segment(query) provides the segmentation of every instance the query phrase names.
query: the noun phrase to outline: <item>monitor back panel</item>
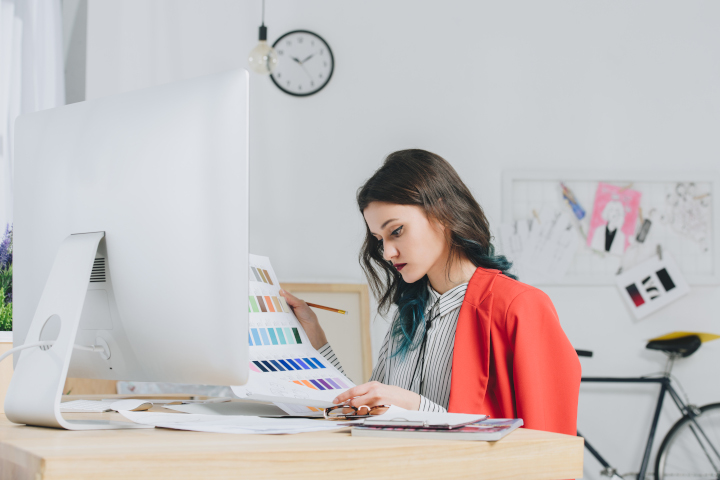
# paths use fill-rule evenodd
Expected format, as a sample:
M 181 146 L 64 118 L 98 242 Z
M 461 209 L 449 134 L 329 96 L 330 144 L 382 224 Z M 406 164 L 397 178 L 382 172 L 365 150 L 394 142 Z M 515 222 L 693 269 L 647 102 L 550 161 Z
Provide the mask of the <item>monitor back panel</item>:
M 53 109 L 19 117 L 16 128 L 14 264 L 15 345 L 23 343 L 58 247 L 67 235 L 104 230 L 106 236 L 97 257 L 104 259 L 105 282 L 90 282 L 78 339 L 89 343 L 99 335 L 111 345 L 112 359 L 104 360 L 75 351 L 69 376 L 227 385 L 244 383 L 247 373 L 247 307 L 248 215 L 248 78 L 245 70 L 236 70 Z

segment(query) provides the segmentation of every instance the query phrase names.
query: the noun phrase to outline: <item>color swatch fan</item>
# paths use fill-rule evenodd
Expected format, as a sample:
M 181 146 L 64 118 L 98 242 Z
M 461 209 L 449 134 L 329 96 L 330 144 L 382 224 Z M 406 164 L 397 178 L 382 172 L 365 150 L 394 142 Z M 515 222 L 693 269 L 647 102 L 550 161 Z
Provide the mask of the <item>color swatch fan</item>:
M 246 385 L 231 387 L 238 397 L 273 402 L 289 414 L 300 415 L 321 415 L 323 407 L 331 406 L 336 396 L 354 385 L 346 376 L 335 368 L 313 348 L 305 332 L 289 306 L 279 294 L 280 286 L 268 257 L 250 255 L 249 282 L 249 324 L 248 341 L 250 353 L 250 379 Z

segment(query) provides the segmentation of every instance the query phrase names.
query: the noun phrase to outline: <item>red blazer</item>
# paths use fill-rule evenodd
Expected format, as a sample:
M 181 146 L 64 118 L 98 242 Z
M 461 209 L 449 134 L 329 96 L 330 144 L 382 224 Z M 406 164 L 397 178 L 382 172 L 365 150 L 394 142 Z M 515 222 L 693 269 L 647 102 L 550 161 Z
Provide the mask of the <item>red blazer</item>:
M 577 412 L 581 370 L 578 357 L 560 325 L 558 316 L 549 297 L 540 290 L 509 278 L 496 270 L 478 268 L 469 283 L 459 315 L 454 346 L 449 407 L 450 412 L 486 414 L 495 418 L 522 418 L 527 428 L 573 435 L 577 433 Z

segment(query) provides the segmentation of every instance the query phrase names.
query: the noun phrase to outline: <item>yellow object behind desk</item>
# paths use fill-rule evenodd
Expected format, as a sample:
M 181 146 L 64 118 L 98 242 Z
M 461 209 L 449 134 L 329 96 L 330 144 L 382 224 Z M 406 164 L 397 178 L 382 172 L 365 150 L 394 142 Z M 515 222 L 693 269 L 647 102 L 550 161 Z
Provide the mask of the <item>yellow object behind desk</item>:
M 668 340 L 694 335 L 699 337 L 702 343 L 708 342 L 716 339 L 720 338 L 720 335 L 713 334 L 709 333 L 695 332 L 678 331 L 669 333 L 662 336 L 650 339 L 650 341 Z

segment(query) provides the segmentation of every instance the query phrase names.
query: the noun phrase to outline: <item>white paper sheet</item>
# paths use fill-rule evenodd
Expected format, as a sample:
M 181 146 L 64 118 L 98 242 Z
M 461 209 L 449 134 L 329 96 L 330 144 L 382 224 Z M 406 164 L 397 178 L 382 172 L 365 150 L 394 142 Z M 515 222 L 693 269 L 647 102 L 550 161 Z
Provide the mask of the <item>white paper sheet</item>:
M 152 406 L 151 401 L 146 399 L 104 399 L 100 400 L 77 400 L 61 403 L 60 408 L 60 412 L 65 413 L 101 413 L 109 411 L 132 410 L 140 409 L 145 410 Z
M 518 259 L 522 254 L 530 234 L 530 228 L 533 223 L 529 220 L 518 220 L 501 224 L 499 228 L 500 251 L 504 255 L 511 259 Z
M 661 259 L 655 256 L 615 277 L 617 287 L 626 304 L 636 318 L 641 319 L 689 293 L 690 288 L 681 271 L 671 256 L 666 251 Z
M 340 391 L 321 391 L 313 390 L 302 385 L 298 385 L 279 376 L 259 374 L 251 371 L 248 383 L 243 386 L 232 386 L 233 392 L 239 397 L 258 401 L 278 403 L 286 403 L 311 406 L 315 408 L 324 408 L 333 406 L 332 401 Z
M 264 417 L 273 416 L 277 417 L 286 415 L 285 411 L 274 405 L 240 401 L 242 402 L 233 402 L 209 404 L 196 404 L 174 405 L 165 406 L 164 408 L 180 412 L 192 414 L 221 415 L 263 416 Z
M 334 430 L 345 428 L 349 422 L 344 422 L 295 418 L 265 418 L 254 416 L 220 415 L 183 414 L 120 411 L 122 415 L 135 423 L 173 429 L 215 433 L 252 434 L 289 434 L 309 432 Z
M 530 221 L 528 229 L 526 220 L 519 220 L 508 224 L 504 224 L 500 227 L 501 253 L 506 256 L 514 263 L 512 272 L 516 274 L 522 282 L 530 284 L 561 281 L 567 271 L 581 242 L 581 238 L 574 221 L 570 215 L 563 211 L 545 209 L 539 214 L 539 218 Z

